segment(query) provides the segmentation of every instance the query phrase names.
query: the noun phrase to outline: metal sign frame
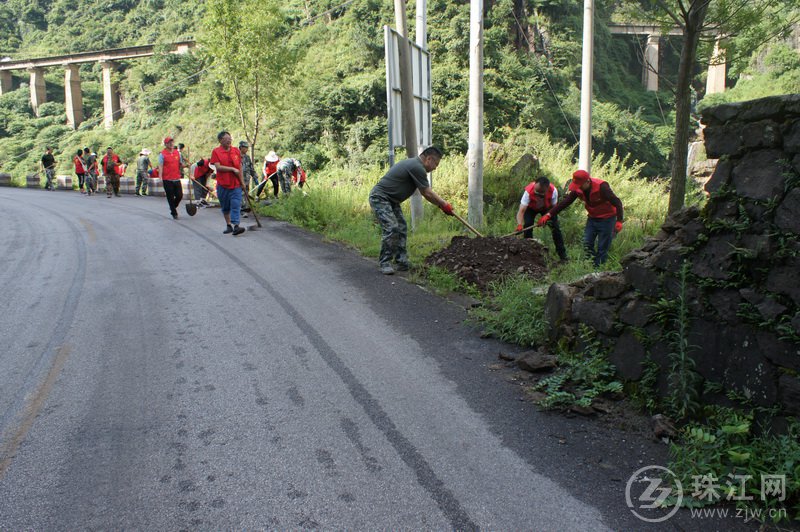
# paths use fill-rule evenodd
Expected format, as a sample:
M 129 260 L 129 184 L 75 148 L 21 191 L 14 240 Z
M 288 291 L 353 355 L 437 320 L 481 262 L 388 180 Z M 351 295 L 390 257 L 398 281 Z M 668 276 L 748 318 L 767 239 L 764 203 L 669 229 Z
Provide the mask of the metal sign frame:
M 387 25 L 384 29 L 388 126 L 389 152 L 390 163 L 393 163 L 395 147 L 405 147 L 405 138 L 403 129 L 401 95 L 402 91 L 400 82 L 398 41 L 401 37 L 399 33 Z M 427 147 L 432 144 L 431 79 L 431 68 L 430 55 L 427 49 L 409 41 L 411 49 L 413 89 L 415 120 L 419 147 Z

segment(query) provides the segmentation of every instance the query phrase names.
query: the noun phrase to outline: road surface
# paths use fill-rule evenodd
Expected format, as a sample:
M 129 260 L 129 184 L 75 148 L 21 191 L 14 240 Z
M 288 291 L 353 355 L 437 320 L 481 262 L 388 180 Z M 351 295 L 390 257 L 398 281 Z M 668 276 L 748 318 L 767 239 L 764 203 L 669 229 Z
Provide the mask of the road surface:
M 596 422 L 539 412 L 496 366 L 498 351 L 514 349 L 480 337 L 463 323 L 465 310 L 400 278 L 379 276 L 375 263 L 282 222 L 265 220 L 263 230 L 236 237 L 221 234 L 224 224 L 218 208 L 171 220 L 164 198 L 85 196 L 75 193 L 0 188 L 0 290 L 0 529 L 242 529 L 246 528 L 583 530 L 644 528 L 625 504 L 624 487 L 634 469 L 664 458 L 665 447 Z

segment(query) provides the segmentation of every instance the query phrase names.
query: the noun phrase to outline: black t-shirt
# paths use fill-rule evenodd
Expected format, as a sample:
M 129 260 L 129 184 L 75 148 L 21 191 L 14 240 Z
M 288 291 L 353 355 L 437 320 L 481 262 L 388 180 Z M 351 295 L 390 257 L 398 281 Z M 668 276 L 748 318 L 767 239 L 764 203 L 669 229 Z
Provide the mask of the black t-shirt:
M 49 153 L 47 153 L 42 156 L 41 162 L 46 169 L 53 168 L 55 165 L 55 159 L 53 155 Z

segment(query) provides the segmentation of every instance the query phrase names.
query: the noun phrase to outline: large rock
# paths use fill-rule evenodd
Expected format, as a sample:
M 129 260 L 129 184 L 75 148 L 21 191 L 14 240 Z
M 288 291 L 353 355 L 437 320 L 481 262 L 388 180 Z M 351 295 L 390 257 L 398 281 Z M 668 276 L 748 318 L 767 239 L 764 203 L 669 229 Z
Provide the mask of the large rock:
M 780 392 L 780 398 L 782 406 L 787 413 L 796 416 L 800 416 L 800 379 L 796 376 L 783 374 L 779 379 L 778 384 Z
M 614 320 L 617 306 L 612 303 L 604 301 L 591 301 L 578 297 L 573 300 L 572 309 L 572 321 L 587 325 L 602 334 L 612 334 L 614 331 Z
M 633 299 L 623 305 L 619 312 L 619 319 L 622 323 L 636 327 L 644 327 L 650 320 L 653 313 L 653 309 L 651 304 L 641 299 Z
M 717 290 L 710 294 L 708 298 L 711 306 L 719 318 L 727 322 L 733 322 L 738 321 L 737 314 L 739 306 L 742 302 L 742 298 L 738 290 L 730 289 Z
M 778 208 L 775 213 L 775 223 L 780 229 L 800 235 L 800 188 L 794 188 L 785 197 Z
M 615 299 L 622 295 L 628 288 L 624 278 L 621 274 L 615 273 L 606 273 L 597 279 L 590 290 L 587 294 L 599 300 Z
M 724 186 L 728 185 L 730 182 L 733 167 L 733 163 L 727 159 L 720 159 L 711 177 L 704 186 L 705 189 L 710 195 L 718 191 Z
M 531 154 L 524 154 L 514 165 L 511 169 L 512 176 L 520 178 L 525 178 L 532 181 L 538 174 L 539 166 L 539 159 L 535 156 Z
M 659 296 L 661 284 L 658 274 L 653 270 L 641 262 L 630 262 L 624 266 L 623 271 L 626 283 L 638 291 L 646 297 L 654 298 Z
M 757 344 L 758 332 L 753 327 L 742 324 L 720 327 L 718 323 L 701 320 L 697 320 L 691 324 L 688 340 L 689 346 L 699 346 L 689 352 L 696 362 L 696 369 L 704 379 L 730 386 L 749 397 L 758 405 L 771 406 L 777 399 L 776 387 L 778 374 L 774 366 L 762 355 Z
M 704 131 L 706 153 L 709 158 L 719 158 L 726 155 L 734 155 L 739 151 L 743 144 L 741 133 L 741 126 L 738 124 L 728 124 L 717 126 L 707 126 Z
M 521 354 L 516 360 L 516 364 L 520 369 L 531 372 L 535 372 L 548 371 L 556 367 L 557 363 L 557 357 L 554 355 L 548 354 L 542 351 L 529 351 Z
M 688 222 L 680 229 L 676 233 L 676 235 L 684 246 L 692 246 L 697 243 L 701 235 L 705 234 L 707 231 L 703 221 L 696 219 Z
M 800 272 L 800 258 L 793 258 L 788 264 L 781 266 L 772 268 L 767 277 L 766 286 L 768 290 L 789 296 L 796 305 L 800 306 L 800 282 L 798 282 L 798 272 Z
M 768 359 L 777 366 L 789 369 L 795 372 L 800 371 L 800 345 L 793 342 L 780 340 L 775 333 L 764 331 L 759 331 L 757 335 L 757 344 L 758 352 L 761 353 Z
M 779 197 L 784 193 L 786 168 L 782 160 L 786 160 L 786 156 L 781 150 L 768 149 L 746 153 L 732 171 L 732 181 L 736 191 L 740 195 L 750 199 L 759 200 L 768 200 L 775 197 Z
M 572 299 L 577 292 L 577 290 L 565 284 L 554 283 L 549 287 L 545 303 L 545 316 L 549 324 L 551 335 L 566 321 L 571 317 L 572 305 Z
M 800 153 L 800 121 L 796 121 L 786 134 L 783 141 L 783 150 L 791 154 Z
M 732 234 L 724 234 L 711 237 L 695 256 L 692 267 L 692 273 L 700 277 L 721 280 L 728 280 L 731 276 L 731 267 L 733 263 L 731 252 L 734 248 L 735 238 Z
M 772 120 L 763 120 L 756 122 L 745 124 L 741 129 L 741 136 L 745 149 L 774 148 L 781 148 L 782 140 L 781 128 L 779 124 Z
M 638 380 L 642 377 L 643 369 L 642 364 L 646 358 L 647 354 L 644 347 L 632 332 L 624 332 L 617 340 L 613 349 L 608 356 L 609 360 L 616 368 L 619 375 L 624 379 L 634 381 Z

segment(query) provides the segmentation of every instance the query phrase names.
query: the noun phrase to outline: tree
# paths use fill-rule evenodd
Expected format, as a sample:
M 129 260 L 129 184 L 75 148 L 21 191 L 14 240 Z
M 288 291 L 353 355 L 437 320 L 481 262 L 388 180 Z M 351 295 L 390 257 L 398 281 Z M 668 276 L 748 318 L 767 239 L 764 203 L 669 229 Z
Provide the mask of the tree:
M 698 63 L 707 64 L 711 56 L 712 43 L 719 36 L 725 37 L 728 60 L 734 55 L 748 57 L 757 48 L 769 40 L 787 34 L 798 19 L 796 0 L 638 0 L 626 5 L 636 9 L 633 19 L 658 20 L 664 28 L 677 25 L 683 30 L 682 46 L 675 90 L 675 133 L 673 142 L 670 183 L 669 215 L 683 207 L 686 189 L 688 142 L 690 133 L 691 87 Z
M 231 102 L 240 121 L 243 132 L 254 153 L 266 109 L 277 101 L 278 92 L 285 84 L 284 78 L 292 62 L 290 50 L 287 44 L 289 26 L 277 0 L 209 0 L 206 4 L 206 17 L 200 43 L 214 61 L 214 74 L 232 94 Z

